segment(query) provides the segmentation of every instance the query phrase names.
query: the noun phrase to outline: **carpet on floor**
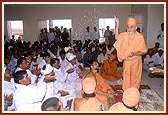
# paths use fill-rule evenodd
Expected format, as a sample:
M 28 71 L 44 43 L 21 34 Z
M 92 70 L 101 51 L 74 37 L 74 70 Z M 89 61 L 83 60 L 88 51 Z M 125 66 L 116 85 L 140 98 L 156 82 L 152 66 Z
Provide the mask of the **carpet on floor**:
M 158 107 L 159 108 L 164 106 L 164 102 L 162 98 L 159 95 L 159 94 L 152 89 L 147 85 L 141 85 L 140 88 L 140 99 L 139 104 L 138 111 L 158 111 Z M 116 86 L 111 86 L 115 93 L 114 96 L 115 102 L 121 102 L 122 100 L 123 91 L 122 90 L 122 85 L 114 85 Z

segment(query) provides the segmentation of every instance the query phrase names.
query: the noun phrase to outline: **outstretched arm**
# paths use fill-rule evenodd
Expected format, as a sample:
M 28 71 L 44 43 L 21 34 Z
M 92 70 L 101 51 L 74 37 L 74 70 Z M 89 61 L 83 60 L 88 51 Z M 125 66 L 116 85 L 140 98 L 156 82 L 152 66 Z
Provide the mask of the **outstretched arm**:
M 116 23 L 115 28 L 115 39 L 117 40 L 119 33 L 118 34 L 119 28 L 119 18 L 115 18 L 115 25 Z

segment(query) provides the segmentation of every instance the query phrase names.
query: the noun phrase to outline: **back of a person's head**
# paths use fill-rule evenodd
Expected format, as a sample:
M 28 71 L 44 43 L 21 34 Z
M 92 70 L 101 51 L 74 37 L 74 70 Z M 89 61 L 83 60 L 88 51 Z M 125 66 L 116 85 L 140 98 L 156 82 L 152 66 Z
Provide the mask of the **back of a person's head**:
M 63 55 L 64 54 L 65 56 L 65 53 L 66 55 L 65 50 L 61 50 L 59 53 L 59 55 Z
M 23 61 L 23 60 L 27 60 L 26 59 L 25 57 L 20 57 L 17 61 L 17 65 L 15 66 L 19 67 L 20 65 Z
M 50 65 L 52 66 L 57 62 L 60 60 L 57 58 L 52 58 L 50 61 Z
M 52 98 L 49 98 L 42 103 L 41 108 L 42 111 L 60 111 L 59 100 L 59 99 L 55 97 L 50 97 Z
M 46 52 L 44 52 L 43 54 L 43 58 L 44 57 L 50 56 L 50 53 Z
M 124 91 L 122 100 L 124 104 L 130 107 L 136 106 L 138 103 L 140 98 L 140 94 L 138 89 L 134 87 L 130 87 L 132 88 L 129 88 Z
M 94 93 L 96 86 L 96 82 L 94 78 L 93 79 L 91 75 L 90 77 L 87 77 L 82 80 L 82 87 L 84 92 L 88 94 L 90 94 Z
M 27 73 L 26 70 L 21 70 L 17 71 L 14 75 L 14 82 L 18 84 L 20 84 L 19 81 L 20 80 L 22 80 L 23 79 L 25 74 Z

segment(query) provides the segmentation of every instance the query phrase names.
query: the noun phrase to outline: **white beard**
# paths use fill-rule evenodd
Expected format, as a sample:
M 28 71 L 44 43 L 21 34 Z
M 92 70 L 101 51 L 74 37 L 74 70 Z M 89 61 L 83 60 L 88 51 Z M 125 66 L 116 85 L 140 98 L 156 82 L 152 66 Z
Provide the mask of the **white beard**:
M 135 33 L 130 31 L 129 31 L 127 32 L 129 35 L 133 35 Z

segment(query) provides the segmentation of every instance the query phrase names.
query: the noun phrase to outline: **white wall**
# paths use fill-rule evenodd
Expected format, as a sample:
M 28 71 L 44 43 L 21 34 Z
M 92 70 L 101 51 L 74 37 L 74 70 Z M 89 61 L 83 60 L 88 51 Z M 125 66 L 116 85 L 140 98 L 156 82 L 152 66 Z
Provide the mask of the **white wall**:
M 83 39 L 83 33 L 88 25 L 91 27 L 91 31 L 93 31 L 93 27 L 96 26 L 98 29 L 98 20 L 99 18 L 108 17 L 112 17 L 115 15 L 114 14 L 119 17 L 121 21 L 120 26 L 120 31 L 124 31 L 125 29 L 125 23 L 128 16 L 131 12 L 131 5 L 123 4 L 125 5 L 109 4 L 97 4 L 99 5 L 91 4 L 75 4 L 77 5 L 72 4 L 66 5 L 67 4 L 61 5 L 62 4 L 52 5 L 53 4 L 47 5 L 22 5 L 16 4 L 18 5 L 5 5 L 5 9 L 4 13 L 5 19 L 5 27 L 6 25 L 6 21 L 19 19 L 23 20 L 24 25 L 23 30 L 24 28 L 24 38 L 26 41 L 30 40 L 28 41 L 34 42 L 37 37 L 38 33 L 38 20 L 53 19 L 62 19 L 71 18 L 72 20 L 72 28 L 74 35 L 74 39 Z M 6 27 L 4 28 L 5 34 L 7 34 L 7 32 Z
M 147 26 L 147 46 L 148 48 L 153 47 L 154 47 L 154 45 L 157 40 L 157 36 L 158 32 L 161 28 L 160 26 L 163 21 L 164 23 L 164 9 L 163 5 L 148 5 L 148 19 L 147 23 L 148 21 Z M 165 40 L 164 42 L 166 42 Z
M 41 5 L 37 4 L 36 5 L 28 4 L 23 4 L 9 5 L 9 4 L 4 6 L 4 23 L 5 25 L 4 30 L 4 34 L 6 34 L 7 36 L 6 21 L 11 20 L 15 20 L 19 19 L 23 20 L 24 28 L 24 40 L 34 42 L 37 38 L 39 32 L 38 29 L 38 20 L 57 19 L 62 19 L 71 18 L 72 20 L 72 24 L 73 38 L 76 39 L 83 39 L 83 33 L 88 25 L 92 28 L 90 29 L 93 30 L 93 26 L 97 26 L 98 29 L 98 20 L 99 18 L 108 17 L 113 17 L 115 13 L 115 15 L 120 18 L 120 26 L 119 28 L 120 32 L 125 31 L 126 27 L 125 22 L 126 24 L 127 17 L 131 15 L 131 12 L 138 13 L 136 14 L 141 14 L 143 17 L 143 34 L 144 34 L 147 45 L 148 48 L 153 47 L 156 40 L 157 33 L 160 29 L 160 25 L 164 20 L 164 10 L 163 5 L 153 4 L 146 5 L 144 4 L 135 4 L 133 9 L 131 4 L 96 4 L 98 5 L 92 4 L 50 4 L 46 5 L 42 4 Z

